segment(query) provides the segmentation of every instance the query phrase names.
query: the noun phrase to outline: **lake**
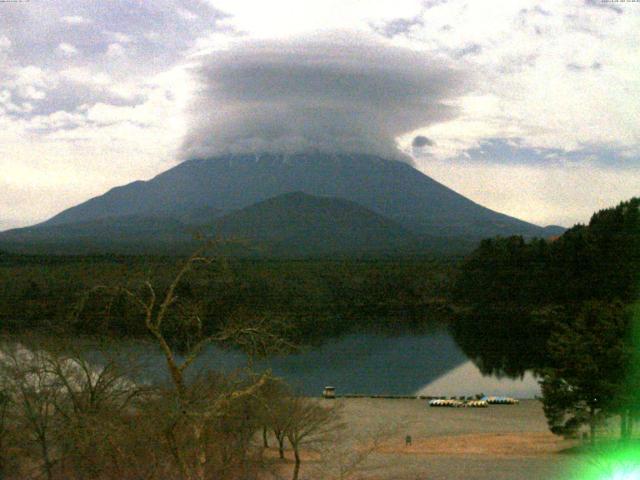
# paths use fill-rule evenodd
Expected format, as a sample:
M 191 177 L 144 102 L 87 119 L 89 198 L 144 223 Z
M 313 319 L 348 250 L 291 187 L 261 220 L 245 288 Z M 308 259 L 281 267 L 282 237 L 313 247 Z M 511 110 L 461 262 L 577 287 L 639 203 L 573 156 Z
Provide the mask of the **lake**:
M 483 376 L 457 345 L 447 330 L 443 328 L 426 333 L 394 335 L 372 334 L 355 334 L 328 340 L 320 347 L 308 348 L 295 354 L 274 357 L 254 363 L 255 370 L 272 369 L 274 374 L 283 378 L 301 393 L 308 395 L 320 395 L 325 386 L 335 386 L 337 394 L 400 395 L 460 396 L 481 393 L 489 395 L 506 395 L 521 398 L 533 398 L 541 392 L 534 377 L 528 373 L 521 379 L 500 378 Z M 247 357 L 239 352 L 223 350 L 212 346 L 204 351 L 193 367 L 197 371 L 209 370 L 232 371 L 247 367 Z M 155 365 L 144 374 L 160 380 L 164 373 L 161 354 L 153 345 L 137 343 L 129 347 L 144 355 L 146 364 Z

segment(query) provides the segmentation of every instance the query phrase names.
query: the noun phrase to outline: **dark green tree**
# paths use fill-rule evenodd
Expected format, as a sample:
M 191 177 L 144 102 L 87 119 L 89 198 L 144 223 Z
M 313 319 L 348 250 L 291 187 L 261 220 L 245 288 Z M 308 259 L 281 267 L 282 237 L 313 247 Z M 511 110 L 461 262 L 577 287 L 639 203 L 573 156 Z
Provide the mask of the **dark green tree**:
M 589 427 L 591 443 L 595 442 L 598 422 L 609 416 L 621 412 L 623 394 L 626 388 L 625 379 L 631 355 L 631 347 L 627 339 L 630 325 L 628 312 L 620 302 L 610 303 L 592 301 L 585 303 L 573 321 L 563 324 L 558 324 L 549 337 L 548 352 L 552 365 L 543 369 L 541 382 L 544 411 L 552 433 L 573 437 L 583 424 Z
M 454 288 L 454 299 L 463 312 L 453 325 L 454 336 L 462 348 L 485 373 L 521 374 L 526 370 L 553 366 L 547 347 L 552 332 L 563 327 L 579 314 L 586 303 L 595 301 L 607 303 L 619 301 L 626 305 L 636 302 L 640 281 L 640 198 L 634 198 L 615 207 L 599 211 L 593 215 L 588 225 L 576 225 L 558 238 L 527 241 L 519 237 L 487 239 L 462 262 Z

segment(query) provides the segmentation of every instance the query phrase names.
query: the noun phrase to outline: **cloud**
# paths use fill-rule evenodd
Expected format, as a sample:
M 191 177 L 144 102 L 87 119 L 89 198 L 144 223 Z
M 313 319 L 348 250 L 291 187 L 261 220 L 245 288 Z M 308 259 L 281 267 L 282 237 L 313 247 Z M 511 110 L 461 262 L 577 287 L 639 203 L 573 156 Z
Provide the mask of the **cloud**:
M 372 25 L 380 25 L 386 20 L 412 17 L 422 10 L 421 0 L 368 1 L 358 0 L 271 0 L 267 1 L 245 0 L 207 0 L 209 4 L 229 14 L 228 23 L 238 31 L 247 32 L 255 38 L 275 38 L 292 37 L 298 35 L 307 35 L 312 32 L 336 30 L 365 31 Z
M 185 125 L 183 110 L 191 82 L 182 65 L 200 39 L 220 30 L 229 31 L 230 27 L 220 23 L 229 16 L 202 0 L 155 0 L 151 2 L 87 2 L 83 0 L 57 0 L 53 2 L 26 2 L 15 8 L 0 8 L 0 177 L 0 229 L 34 223 L 120 184 L 136 179 L 148 179 L 175 164 Z M 186 18 L 178 12 L 181 8 L 198 14 L 196 18 Z M 112 44 L 121 45 L 110 49 L 115 56 L 104 55 Z M 73 55 L 73 46 L 82 54 Z M 30 199 L 39 198 L 36 206 Z
M 68 56 L 73 56 L 78 54 L 78 49 L 74 46 L 68 43 L 64 42 L 63 42 L 58 45 L 58 49 L 63 55 Z
M 178 8 L 177 10 L 177 14 L 181 17 L 186 20 L 191 21 L 195 20 L 199 18 L 198 15 L 187 9 L 182 8 Z
M 89 24 L 93 22 L 89 19 L 78 15 L 73 15 L 71 16 L 62 16 L 60 20 L 64 23 L 66 23 L 70 25 L 78 25 Z
M 584 65 L 578 64 L 574 62 L 569 62 L 566 66 L 567 69 L 571 71 L 578 72 L 584 71 L 589 69 L 594 70 L 599 70 L 603 67 L 601 63 L 596 61 L 597 62 L 594 62 L 590 65 Z
M 121 32 L 105 32 L 106 36 L 114 41 L 114 43 L 124 44 L 131 43 L 133 40 L 132 36 Z
M 0 14 L 0 37 L 5 36 L 12 41 L 9 62 L 25 65 L 32 64 L 52 69 L 68 67 L 69 58 L 62 55 L 52 55 L 61 43 L 71 44 L 83 52 L 83 58 L 74 58 L 74 65 L 90 66 L 95 70 L 102 70 L 117 78 L 137 76 L 149 77 L 184 60 L 184 56 L 199 38 L 219 29 L 220 22 L 228 16 L 204 0 L 155 0 L 151 2 L 116 1 L 112 2 L 89 2 L 81 0 L 57 0 L 53 2 L 22 2 L 19 8 L 2 8 Z M 127 56 L 107 57 L 103 55 L 111 43 L 126 46 Z M 198 14 L 196 19 L 187 19 L 177 13 L 181 8 Z
M 482 51 L 482 46 L 476 43 L 472 43 L 456 51 L 455 56 L 459 58 L 469 55 L 477 55 L 481 53 Z
M 399 18 L 372 25 L 373 30 L 387 38 L 392 38 L 396 36 L 406 34 L 417 28 L 423 26 L 423 19 L 419 16 L 409 18 Z
M 579 149 L 568 151 L 558 148 L 541 148 L 528 146 L 522 138 L 515 137 L 513 138 L 491 138 L 480 141 L 478 146 L 466 150 L 458 155 L 446 160 L 452 163 L 491 165 L 512 165 L 545 166 L 553 167 L 564 166 L 568 167 L 584 164 L 601 167 L 626 169 L 631 168 L 637 168 L 633 150 L 628 150 L 598 145 L 584 145 Z M 429 160 L 432 156 L 433 149 L 415 149 L 417 139 L 427 137 L 417 136 L 412 143 L 412 152 L 416 158 Z M 434 141 L 428 146 L 435 146 Z
M 396 137 L 419 127 L 454 118 L 457 113 L 452 101 L 470 85 L 468 75 L 429 55 L 396 47 L 366 37 L 353 41 L 338 34 L 309 40 L 242 42 L 228 50 L 215 52 L 205 57 L 196 72 L 200 86 L 194 97 L 191 113 L 191 127 L 183 148 L 186 157 L 213 156 L 226 153 L 323 151 L 368 153 L 397 158 L 402 157 L 396 147 Z
M 0 37 L 0 51 L 4 50 L 8 50 L 11 47 L 12 43 L 8 37 L 4 35 L 3 35 L 1 36 Z
M 636 165 L 640 162 L 640 124 L 637 120 L 640 98 L 632 93 L 638 81 L 637 50 L 640 34 L 637 27 L 640 11 L 631 4 L 618 3 L 613 10 L 599 0 L 570 2 L 554 1 L 536 2 L 517 0 L 507 3 L 496 0 L 481 2 L 449 2 L 437 5 L 422 17 L 424 26 L 408 34 L 403 40 L 406 45 L 438 52 L 466 65 L 475 75 L 475 88 L 458 101 L 461 113 L 450 122 L 436 123 L 401 140 L 407 151 L 411 151 L 411 141 L 417 133 L 433 139 L 438 143 L 428 152 L 442 159 L 452 158 L 476 148 L 483 142 L 493 138 L 520 139 L 524 147 L 544 149 L 558 149 L 564 152 L 579 152 L 591 146 L 623 152 L 635 151 Z M 617 15 L 619 9 L 625 10 L 623 15 Z
M 60 211 L 100 194 L 117 185 L 128 183 L 134 179 L 147 179 L 175 164 L 176 150 L 183 133 L 183 123 L 175 86 L 189 83 L 186 74 L 178 69 L 151 78 L 143 93 L 144 102 L 136 105 L 118 105 L 111 103 L 98 103 L 72 113 L 59 110 L 52 113 L 14 117 L 0 115 L 0 187 L 0 220 L 4 222 L 2 228 L 22 226 L 42 221 Z M 0 113 L 4 102 L 12 100 L 0 88 Z
M 420 135 L 419 135 L 415 137 L 414 138 L 412 142 L 412 147 L 417 148 L 422 148 L 428 146 L 433 146 L 435 143 L 430 139 L 424 136 Z
M 11 104 L 6 106 L 5 114 L 11 117 L 26 119 L 36 116 L 49 115 L 60 111 L 74 113 L 98 103 L 105 103 L 119 106 L 141 104 L 144 100 L 148 89 L 144 83 L 132 80 L 118 80 L 106 74 L 82 67 L 72 67 L 58 71 L 32 66 L 10 68 L 5 74 L 2 92 L 6 92 L 5 96 L 11 100 Z
M 9 89 L 16 102 L 22 102 L 38 101 L 44 99 L 47 95 L 47 90 L 56 82 L 42 69 L 34 65 L 30 65 L 25 67 L 12 69 L 10 78 L 5 79 L 4 86 Z
M 616 5 L 612 2 L 608 2 L 601 0 L 585 0 L 584 4 L 588 7 L 596 8 L 607 9 L 616 13 L 617 14 L 622 14 L 623 10 L 620 6 Z
M 105 52 L 108 57 L 120 57 L 124 56 L 126 52 L 124 47 L 121 44 L 117 43 L 112 43 L 108 45 L 106 52 Z

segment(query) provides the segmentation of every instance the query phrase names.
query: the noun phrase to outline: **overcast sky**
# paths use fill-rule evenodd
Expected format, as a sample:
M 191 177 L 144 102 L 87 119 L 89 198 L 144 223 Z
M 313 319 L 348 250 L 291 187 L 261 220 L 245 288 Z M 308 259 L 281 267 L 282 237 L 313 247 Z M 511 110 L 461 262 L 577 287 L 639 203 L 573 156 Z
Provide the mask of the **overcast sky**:
M 0 229 L 32 224 L 120 184 L 152 177 L 190 156 L 260 149 L 287 151 L 310 147 L 328 150 L 363 151 L 411 161 L 418 169 L 483 205 L 535 223 L 568 225 L 587 221 L 593 211 L 640 194 L 640 3 L 602 3 L 598 0 L 555 1 L 359 0 L 165 0 L 143 1 L 34 0 L 0 3 Z

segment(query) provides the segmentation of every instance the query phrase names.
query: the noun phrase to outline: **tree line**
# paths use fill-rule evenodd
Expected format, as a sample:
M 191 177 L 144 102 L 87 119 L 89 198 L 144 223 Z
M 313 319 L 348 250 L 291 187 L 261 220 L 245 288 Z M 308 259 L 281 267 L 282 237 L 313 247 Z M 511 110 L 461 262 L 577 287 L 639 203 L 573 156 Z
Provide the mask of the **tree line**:
M 487 239 L 462 263 L 453 291 L 457 303 L 464 306 L 452 327 L 455 338 L 483 372 L 518 376 L 531 369 L 541 378 L 544 409 L 552 432 L 568 436 L 576 435 L 584 424 L 589 426 L 590 438 L 595 439 L 597 426 L 612 415 L 620 416 L 620 434 L 624 439 L 632 436 L 634 420 L 640 415 L 640 379 L 639 375 L 640 327 L 640 198 L 634 198 L 613 208 L 601 210 L 593 215 L 588 225 L 577 225 L 556 239 L 526 241 L 520 237 Z
M 327 338 L 362 329 L 392 331 L 419 327 L 447 317 L 449 306 L 446 299 L 455 263 L 450 259 L 416 258 L 370 260 L 270 260 L 228 259 L 207 267 L 199 265 L 177 287 L 180 298 L 198 307 L 204 330 L 212 330 L 230 317 L 279 317 L 295 324 L 295 341 L 301 343 L 317 343 Z M 0 331 L 6 333 L 33 331 L 121 337 L 143 337 L 148 334 L 140 322 L 140 313 L 121 290 L 108 298 L 91 290 L 97 284 L 113 287 L 127 282 L 128 288 L 150 280 L 160 292 L 166 290 L 183 257 L 82 256 L 74 257 L 21 256 L 0 253 Z M 77 307 L 81 302 L 84 308 L 78 314 Z

